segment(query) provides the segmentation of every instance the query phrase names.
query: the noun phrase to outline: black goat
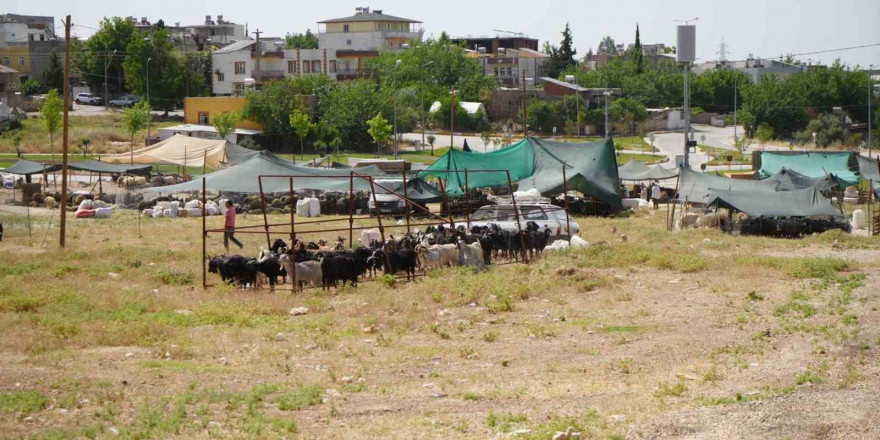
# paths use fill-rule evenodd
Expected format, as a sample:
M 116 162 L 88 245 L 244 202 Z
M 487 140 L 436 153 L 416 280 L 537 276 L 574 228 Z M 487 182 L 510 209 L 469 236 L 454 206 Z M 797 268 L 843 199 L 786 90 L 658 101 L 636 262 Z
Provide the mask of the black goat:
M 345 283 L 349 282 L 353 287 L 357 286 L 358 273 L 354 257 L 345 253 L 326 253 L 321 260 L 322 276 L 322 286 L 325 290 L 331 286 L 336 287 L 341 280 L 344 288 Z
M 237 281 L 242 288 L 249 285 L 253 286 L 256 282 L 257 270 L 249 263 L 257 261 L 256 259 L 237 255 L 231 256 L 220 255 L 210 260 L 209 265 L 209 273 L 218 273 L 223 281 L 230 285 Z
M 281 239 L 276 239 L 270 248 L 270 251 L 276 254 L 284 253 L 287 251 L 288 247 L 287 243 L 286 243 Z
M 248 266 L 252 268 L 257 272 L 264 274 L 268 280 L 271 289 L 274 290 L 278 276 L 286 276 L 286 272 L 281 264 L 278 256 L 276 253 L 268 251 L 263 251 L 260 258 L 252 261 L 248 262 Z
M 405 270 L 408 281 L 411 275 L 414 280 L 417 261 L 417 254 L 415 250 L 411 249 L 400 249 L 398 250 L 376 250 L 368 261 L 368 264 L 383 265 L 386 274 L 394 274 L 401 270 Z

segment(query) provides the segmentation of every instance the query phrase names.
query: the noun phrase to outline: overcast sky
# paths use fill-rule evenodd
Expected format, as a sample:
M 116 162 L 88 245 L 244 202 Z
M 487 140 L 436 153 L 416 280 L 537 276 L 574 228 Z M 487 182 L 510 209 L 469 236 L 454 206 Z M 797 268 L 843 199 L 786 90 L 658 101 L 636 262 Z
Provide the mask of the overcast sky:
M 423 21 L 426 37 L 437 36 L 444 30 L 455 36 L 495 34 L 494 29 L 524 33 L 534 38 L 558 44 L 561 31 L 566 22 L 570 23 L 579 57 L 596 46 L 603 35 L 610 35 L 619 43 L 633 43 L 635 24 L 639 23 L 642 44 L 656 43 L 675 44 L 675 19 L 697 17 L 697 56 L 704 60 L 716 60 L 722 37 L 729 46 L 729 59 L 743 59 L 750 54 L 762 57 L 776 57 L 786 53 L 803 53 L 880 43 L 880 0 L 745 0 L 729 1 L 707 0 L 630 0 L 586 1 L 582 0 L 500 1 L 448 0 L 436 2 L 424 2 L 409 0 L 349 1 L 333 0 L 316 2 L 269 0 L 248 1 L 234 0 L 4 0 L 0 12 L 55 16 L 57 24 L 64 15 L 71 14 L 73 23 L 94 28 L 103 16 L 145 16 L 154 22 L 162 17 L 166 23 L 196 24 L 204 21 L 204 16 L 221 14 L 228 20 L 239 23 L 248 23 L 250 32 L 259 27 L 268 36 L 282 36 L 287 32 L 303 32 L 307 29 L 317 30 L 316 21 L 352 15 L 356 6 L 369 6 L 388 14 Z M 809 55 L 798 58 L 828 63 L 838 58 L 852 65 L 880 64 L 880 45 L 869 48 Z M 94 31 L 84 27 L 75 28 L 75 36 L 86 37 Z

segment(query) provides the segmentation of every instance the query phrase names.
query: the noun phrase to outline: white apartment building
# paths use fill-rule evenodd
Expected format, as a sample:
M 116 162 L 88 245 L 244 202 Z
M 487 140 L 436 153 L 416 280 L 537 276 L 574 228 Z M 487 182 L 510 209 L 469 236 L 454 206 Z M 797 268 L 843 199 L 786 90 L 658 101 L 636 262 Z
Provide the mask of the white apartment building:
M 479 57 L 486 75 L 493 76 L 502 84 L 506 86 L 520 86 L 523 78 L 534 79 L 546 76 L 546 69 L 545 64 L 549 59 L 549 55 L 527 48 L 511 49 L 499 48 L 495 55 L 472 51 L 468 52 L 474 57 Z
M 358 7 L 354 16 L 326 20 L 319 22 L 319 48 L 361 51 L 396 50 L 404 49 L 409 42 L 414 40 L 421 41 L 423 31 L 420 21 L 388 15 L 381 10 L 375 10 L 371 11 L 369 7 Z
M 249 39 L 245 25 L 234 23 L 224 20 L 223 15 L 218 15 L 216 20 L 212 20 L 212 16 L 207 15 L 203 24 L 191 25 L 186 26 L 186 34 L 198 44 L 204 44 L 204 42 L 210 40 L 212 45 L 220 47 L 239 41 Z

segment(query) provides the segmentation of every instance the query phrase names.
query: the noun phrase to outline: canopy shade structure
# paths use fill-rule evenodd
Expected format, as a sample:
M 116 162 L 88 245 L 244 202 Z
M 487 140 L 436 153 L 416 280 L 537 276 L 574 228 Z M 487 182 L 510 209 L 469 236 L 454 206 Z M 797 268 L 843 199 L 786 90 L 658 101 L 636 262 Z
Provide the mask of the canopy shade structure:
M 141 164 L 171 164 L 200 167 L 206 166 L 216 170 L 220 169 L 225 165 L 235 165 L 247 161 L 258 152 L 245 148 L 224 140 L 213 140 L 190 137 L 178 134 L 170 138 L 145 148 L 140 149 L 130 153 L 103 156 L 101 161 L 110 163 Z
M 877 197 L 880 197 L 880 157 L 868 158 L 857 154 L 857 159 L 860 173 L 864 179 L 869 180 Z
M 761 164 L 758 174 L 762 177 L 767 177 L 777 174 L 784 168 L 791 170 L 811 178 L 820 178 L 832 175 L 838 179 L 842 185 L 856 185 L 859 181 L 858 173 L 851 164 L 850 159 L 854 155 L 850 152 L 777 152 L 763 151 L 761 155 Z
M 837 185 L 837 181 L 834 177 L 830 176 L 819 178 L 811 178 L 783 167 L 780 172 L 764 180 L 766 182 L 778 182 L 777 190 L 782 191 L 790 191 L 815 187 L 823 192 L 828 191 Z
M 0 170 L 1 171 L 11 174 L 22 175 L 27 175 L 47 173 L 53 172 L 61 169 L 61 165 L 57 164 L 49 165 L 23 159 L 21 159 L 15 164 L 9 168 L 1 169 Z
M 742 212 L 754 217 L 768 218 L 779 217 L 813 217 L 817 216 L 838 217 L 845 217 L 842 212 L 834 208 L 830 199 L 826 197 L 816 188 L 811 188 L 793 191 L 764 192 L 757 196 L 754 192 L 744 191 L 734 191 L 723 189 L 709 188 L 709 204 Z
M 687 168 L 679 168 L 680 177 L 678 186 L 679 200 L 691 203 L 699 203 L 708 204 L 710 200 L 710 188 L 732 191 L 750 193 L 754 197 L 762 197 L 764 192 L 776 192 L 780 182 L 765 180 L 760 181 L 733 179 L 721 176 L 701 173 Z
M 464 194 L 464 170 L 468 170 L 468 184 L 469 188 L 506 186 L 508 182 L 506 172 L 471 172 L 485 170 L 508 170 L 511 181 L 519 182 L 519 190 L 534 188 L 545 194 L 561 193 L 564 187 L 562 167 L 566 167 L 567 188 L 598 199 L 614 207 L 622 207 L 618 190 L 619 180 L 614 148 L 611 139 L 587 143 L 568 143 L 548 141 L 530 137 L 502 149 L 485 153 L 466 152 L 452 148 L 435 163 L 420 173 L 420 177 L 434 176 L 447 180 L 446 192 L 452 196 Z
M 652 166 L 648 166 L 641 162 L 632 159 L 624 165 L 620 166 L 618 170 L 620 180 L 630 180 L 634 181 L 641 180 L 661 180 L 678 177 L 678 173 L 670 170 L 665 169 L 658 165 Z
M 304 176 L 293 178 L 294 190 L 350 191 L 350 171 L 314 168 L 298 166 L 281 159 L 269 152 L 260 151 L 244 163 L 204 175 L 206 188 L 223 192 L 252 193 L 260 192 L 258 177 L 274 175 L 287 176 Z M 201 178 L 192 181 L 174 185 L 149 188 L 143 191 L 155 193 L 168 193 L 192 191 L 199 191 L 203 188 Z M 264 177 L 263 182 L 263 192 L 270 193 L 290 192 L 289 177 L 274 178 Z M 378 176 L 383 174 L 376 166 L 359 168 L 356 172 L 361 175 Z M 370 185 L 366 179 L 354 178 L 354 190 L 370 191 Z
M 85 161 L 76 161 L 69 163 L 68 167 L 73 170 L 109 174 L 122 174 L 126 173 L 133 174 L 141 174 L 148 175 L 152 165 L 139 165 L 117 164 L 113 164 L 90 160 Z
M 435 203 L 442 200 L 442 192 L 431 185 L 421 178 L 417 177 L 407 180 L 406 191 L 404 191 L 402 178 L 395 178 L 392 180 L 385 178 L 377 178 L 375 181 L 376 185 L 381 185 L 382 189 L 377 187 L 377 193 L 388 193 L 393 192 L 401 196 L 405 196 L 412 201 L 423 204 L 428 203 Z M 358 172 L 360 170 L 356 169 L 354 171 Z

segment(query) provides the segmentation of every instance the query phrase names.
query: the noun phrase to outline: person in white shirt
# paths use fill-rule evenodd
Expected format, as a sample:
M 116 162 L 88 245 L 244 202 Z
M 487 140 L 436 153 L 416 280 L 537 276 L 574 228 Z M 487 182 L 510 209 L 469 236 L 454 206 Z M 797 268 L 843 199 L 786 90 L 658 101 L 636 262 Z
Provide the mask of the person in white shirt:
M 654 207 L 654 209 L 658 209 L 658 205 L 660 201 L 661 195 L 661 191 L 659 186 L 655 181 L 652 185 L 651 192 L 651 197 Z

